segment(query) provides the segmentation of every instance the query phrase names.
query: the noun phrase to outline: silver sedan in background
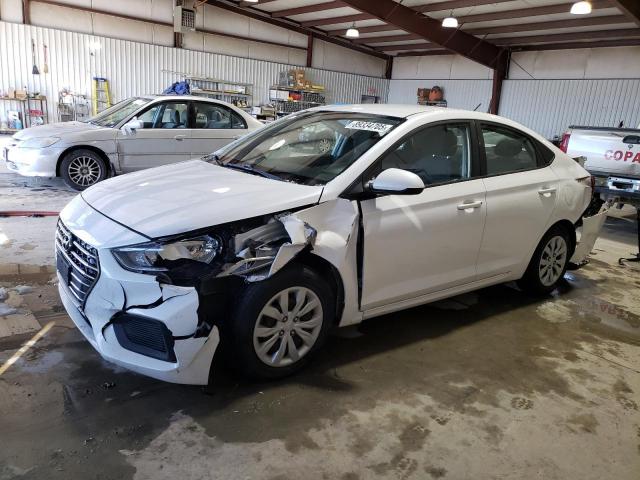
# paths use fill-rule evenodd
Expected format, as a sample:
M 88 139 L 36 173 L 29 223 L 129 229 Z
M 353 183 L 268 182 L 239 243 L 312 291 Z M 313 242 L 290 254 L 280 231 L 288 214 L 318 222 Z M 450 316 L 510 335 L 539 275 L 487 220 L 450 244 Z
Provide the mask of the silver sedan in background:
M 263 125 L 244 111 L 228 103 L 212 99 L 193 96 L 171 96 L 161 95 L 129 98 L 113 106 L 89 120 L 49 124 L 26 129 L 15 134 L 9 144 L 1 153 L 9 169 L 25 176 L 62 177 L 67 185 L 77 190 L 82 190 L 110 176 L 177 162 L 206 155 Z

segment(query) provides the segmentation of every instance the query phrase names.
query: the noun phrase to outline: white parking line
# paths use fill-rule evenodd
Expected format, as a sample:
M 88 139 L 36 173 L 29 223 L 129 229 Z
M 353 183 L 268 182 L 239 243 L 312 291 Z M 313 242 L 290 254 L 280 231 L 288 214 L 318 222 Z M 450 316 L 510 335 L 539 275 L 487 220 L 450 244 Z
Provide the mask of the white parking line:
M 36 344 L 37 341 L 41 338 L 55 325 L 55 320 L 48 323 L 28 341 L 5 362 L 0 368 L 0 377 L 23 355 L 32 347 Z

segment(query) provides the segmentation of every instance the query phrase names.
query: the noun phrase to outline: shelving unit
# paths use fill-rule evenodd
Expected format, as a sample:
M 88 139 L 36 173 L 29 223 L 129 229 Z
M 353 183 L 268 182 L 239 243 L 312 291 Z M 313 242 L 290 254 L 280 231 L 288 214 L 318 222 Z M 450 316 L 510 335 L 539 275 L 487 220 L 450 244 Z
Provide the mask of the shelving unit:
M 205 77 L 189 76 L 185 76 L 185 79 L 189 84 L 191 88 L 191 94 L 211 98 L 222 100 L 235 105 L 245 110 L 250 111 L 253 104 L 253 84 L 218 79 Z
M 447 102 L 446 100 L 436 101 L 419 101 L 421 100 L 417 101 L 418 105 L 430 106 L 443 107 L 447 107 Z
M 63 94 L 61 93 L 58 98 L 57 111 L 58 121 L 62 122 L 82 120 L 89 117 L 89 99 L 84 95 L 80 95 L 69 93 Z
M 17 110 L 20 114 L 21 120 L 23 124 L 23 129 L 28 128 L 34 125 L 34 118 L 38 117 L 42 118 L 43 125 L 48 122 L 48 115 L 47 102 L 46 98 L 29 98 L 23 99 L 0 97 L 0 102 L 17 104 L 19 108 L 14 108 L 2 109 L 5 117 L 7 110 Z M 0 129 L 0 133 L 14 133 L 20 130 L 19 129 L 9 128 Z
M 278 86 L 271 86 L 269 93 L 269 99 L 276 107 L 276 113 L 279 115 L 285 115 L 309 108 L 326 104 L 326 90 L 317 90 L 301 89 L 292 87 Z M 291 99 L 296 96 L 300 96 L 300 99 Z

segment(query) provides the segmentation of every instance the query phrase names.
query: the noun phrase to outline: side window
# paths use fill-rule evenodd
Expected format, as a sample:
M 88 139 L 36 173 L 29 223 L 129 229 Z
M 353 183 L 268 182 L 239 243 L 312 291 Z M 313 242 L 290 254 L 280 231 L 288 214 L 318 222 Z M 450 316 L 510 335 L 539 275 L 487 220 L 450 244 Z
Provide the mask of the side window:
M 243 119 L 235 112 L 220 105 L 209 103 L 197 102 L 194 104 L 195 110 L 195 128 L 204 129 L 242 129 L 247 128 Z
M 516 131 L 498 126 L 483 124 L 481 127 L 484 141 L 484 145 L 486 157 L 486 175 L 495 175 L 504 174 L 533 169 L 538 167 L 535 147 L 532 141 L 523 134 Z
M 443 124 L 421 129 L 407 138 L 398 146 L 386 154 L 380 161 L 380 169 L 375 169 L 377 173 L 388 168 L 397 168 L 406 170 L 416 173 L 426 185 L 459 181 L 470 178 L 471 164 L 469 125 L 465 124 Z
M 187 120 L 187 103 L 177 102 L 167 102 L 154 105 L 137 117 L 143 124 L 145 129 L 168 128 L 172 129 L 179 128 L 186 128 Z

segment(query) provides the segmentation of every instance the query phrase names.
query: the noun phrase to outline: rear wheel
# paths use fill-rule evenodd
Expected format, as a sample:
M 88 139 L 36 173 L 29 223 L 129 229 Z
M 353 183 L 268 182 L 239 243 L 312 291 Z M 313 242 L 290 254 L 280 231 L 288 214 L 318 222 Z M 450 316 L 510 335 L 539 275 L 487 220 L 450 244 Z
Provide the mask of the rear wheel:
M 333 319 L 335 296 L 324 280 L 314 271 L 305 266 L 293 265 L 279 272 L 272 278 L 249 285 L 238 302 L 238 307 L 231 321 L 227 326 L 226 339 L 230 348 L 224 348 L 231 364 L 247 376 L 264 379 L 280 378 L 291 374 L 303 367 L 324 342 Z
M 90 150 L 84 149 L 80 149 L 69 152 L 64 158 L 61 164 L 60 171 L 62 177 L 65 183 L 70 187 L 76 190 L 83 190 L 106 178 L 107 174 L 106 162 L 96 153 Z
M 523 277 L 518 281 L 518 285 L 525 291 L 535 294 L 545 294 L 550 292 L 555 289 L 558 283 L 563 277 L 566 271 L 573 248 L 571 238 L 566 229 L 560 226 L 555 226 L 545 235 L 537 247 L 525 273 Z

